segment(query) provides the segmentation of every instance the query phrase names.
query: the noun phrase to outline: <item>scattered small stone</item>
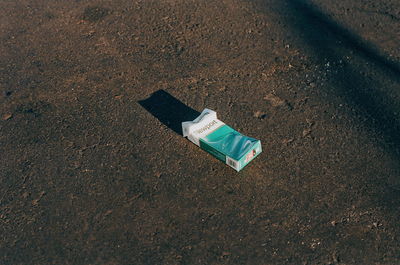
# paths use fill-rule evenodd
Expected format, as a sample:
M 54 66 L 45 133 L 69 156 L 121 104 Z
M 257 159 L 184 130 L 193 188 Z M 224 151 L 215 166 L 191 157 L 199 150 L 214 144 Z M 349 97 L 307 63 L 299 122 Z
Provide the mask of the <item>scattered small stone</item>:
M 340 222 L 343 223 L 349 223 L 350 219 L 349 217 L 342 217 Z
M 302 134 L 303 136 L 304 137 L 305 137 L 311 134 L 312 130 L 309 128 L 305 129 L 304 129 Z
M 47 192 L 44 191 L 40 192 L 39 197 L 36 199 L 32 200 L 32 205 L 34 206 L 36 206 L 40 203 L 39 202 L 46 193 Z
M 89 38 L 93 36 L 95 33 L 95 31 L 93 30 L 91 30 L 83 36 L 88 37 L 89 37 Z
M 105 217 L 109 215 L 114 211 L 110 209 L 111 210 L 107 210 L 104 214 Z
M 319 239 L 312 239 L 312 241 L 310 245 L 310 248 L 314 250 L 320 245 L 321 245 L 321 241 L 320 243 Z
M 333 253 L 332 255 L 332 259 L 334 263 L 336 263 L 340 262 L 340 261 L 339 257 L 337 253 Z
M 338 225 L 337 224 L 337 223 L 334 219 L 332 222 L 331 220 L 331 225 L 334 226 Z
M 283 139 L 282 142 L 284 144 L 287 146 L 288 145 L 294 141 L 294 138 L 289 138 L 291 139 Z
M 114 96 L 114 98 L 120 100 L 122 97 L 122 95 L 118 95 Z
M 376 229 L 379 225 L 380 227 L 380 223 L 378 222 L 373 222 L 373 225 Z
M 309 127 L 311 127 L 316 123 L 310 119 L 306 119 L 306 121 Z
M 11 119 L 13 115 L 10 113 L 6 113 L 8 114 L 4 114 L 2 117 L 2 120 L 7 120 Z
M 264 80 L 268 79 L 268 74 L 264 73 L 261 73 L 261 75 Z
M 286 105 L 286 101 L 271 93 L 267 95 L 264 98 L 264 100 L 268 101 L 273 107 L 276 107 Z
M 301 99 L 297 102 L 298 106 L 302 106 L 306 104 L 308 102 L 309 98 L 310 97 L 306 97 L 302 99 Z
M 255 117 L 259 119 L 265 119 L 267 115 L 263 112 L 261 111 L 257 111 L 252 115 Z

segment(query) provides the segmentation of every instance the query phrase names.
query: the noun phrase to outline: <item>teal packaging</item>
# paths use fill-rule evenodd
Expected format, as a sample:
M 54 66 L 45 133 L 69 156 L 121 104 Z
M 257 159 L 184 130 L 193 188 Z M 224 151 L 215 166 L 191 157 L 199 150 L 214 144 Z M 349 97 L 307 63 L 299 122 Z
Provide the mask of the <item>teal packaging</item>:
M 228 165 L 238 171 L 242 169 L 262 152 L 261 144 L 260 140 L 245 136 L 238 132 L 221 121 L 217 119 L 216 113 L 206 108 L 195 120 L 182 123 L 183 136 L 186 137 L 201 148 Z

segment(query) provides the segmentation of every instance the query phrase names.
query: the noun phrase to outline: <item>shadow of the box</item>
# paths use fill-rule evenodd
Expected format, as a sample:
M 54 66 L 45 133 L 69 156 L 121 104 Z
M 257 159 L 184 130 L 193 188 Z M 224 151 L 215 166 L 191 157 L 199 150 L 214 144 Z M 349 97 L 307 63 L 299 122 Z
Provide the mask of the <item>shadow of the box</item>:
M 138 102 L 141 106 L 149 112 L 164 124 L 172 130 L 181 135 L 182 135 L 182 130 L 181 123 L 185 121 L 190 121 L 195 119 L 200 113 L 186 105 L 165 91 L 163 90 L 158 90 L 152 94 L 149 98 L 142 100 Z

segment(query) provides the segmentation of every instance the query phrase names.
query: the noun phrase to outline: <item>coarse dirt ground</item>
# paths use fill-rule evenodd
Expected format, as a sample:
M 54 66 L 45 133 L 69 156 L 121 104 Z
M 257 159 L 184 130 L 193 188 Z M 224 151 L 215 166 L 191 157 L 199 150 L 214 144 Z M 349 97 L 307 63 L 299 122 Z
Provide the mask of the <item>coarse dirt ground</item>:
M 353 0 L 339 1 L 261 0 L 257 1 L 231 0 L 100 1 L 0 0 L 0 264 L 400 264 L 400 0 Z M 237 173 L 181 136 L 139 103 L 158 90 L 200 112 L 206 107 L 217 111 L 219 118 L 239 131 L 262 141 L 263 153 L 242 171 Z

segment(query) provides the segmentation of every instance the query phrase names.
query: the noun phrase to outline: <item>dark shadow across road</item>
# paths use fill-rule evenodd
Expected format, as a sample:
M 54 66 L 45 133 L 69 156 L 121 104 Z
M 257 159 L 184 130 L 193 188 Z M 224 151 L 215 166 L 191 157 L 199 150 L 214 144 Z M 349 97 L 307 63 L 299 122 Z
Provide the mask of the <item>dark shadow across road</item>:
M 288 0 L 284 3 L 288 13 L 289 25 L 305 44 L 311 48 L 313 54 L 321 61 L 329 61 L 333 62 L 346 61 L 345 55 L 350 53 L 364 64 L 368 63 L 368 71 L 372 73 L 379 69 L 379 78 L 362 74 L 356 64 L 349 63 L 335 73 L 331 78 L 331 84 L 334 89 L 333 93 L 345 98 L 350 104 L 366 116 L 366 124 L 378 133 L 383 135 L 384 141 L 394 155 L 400 158 L 400 119 L 398 115 L 400 104 L 395 99 L 399 91 L 393 88 L 393 84 L 397 87 L 400 82 L 400 67 L 399 63 L 389 59 L 372 45 L 338 23 L 325 14 L 316 6 L 307 1 L 297 0 Z M 388 80 L 389 88 L 386 83 L 382 83 L 382 79 Z

